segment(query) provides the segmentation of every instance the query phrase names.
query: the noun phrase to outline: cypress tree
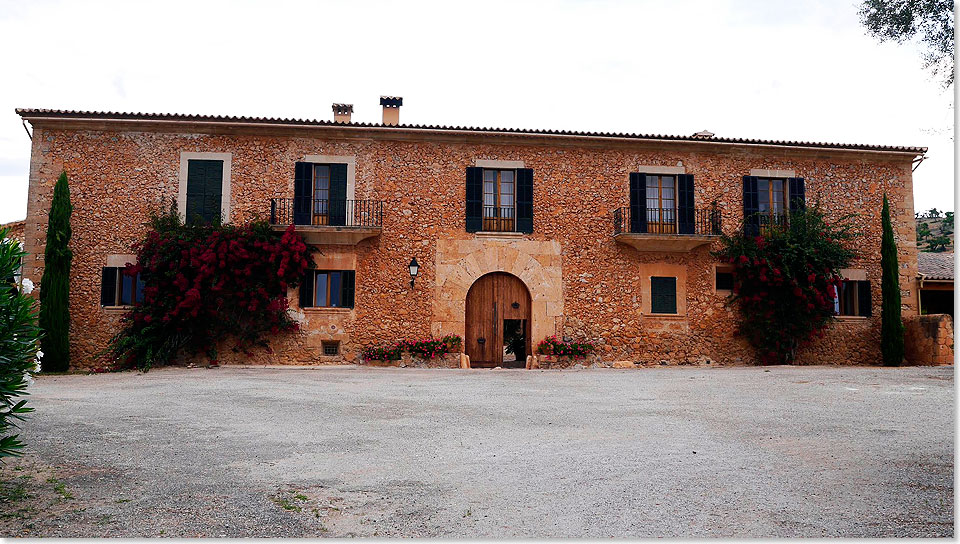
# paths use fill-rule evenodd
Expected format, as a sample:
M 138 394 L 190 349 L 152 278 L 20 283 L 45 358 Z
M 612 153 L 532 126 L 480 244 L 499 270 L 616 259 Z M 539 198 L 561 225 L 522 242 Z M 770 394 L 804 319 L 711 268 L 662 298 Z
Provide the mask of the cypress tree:
M 41 279 L 39 324 L 44 334 L 41 340 L 41 349 L 44 355 L 41 363 L 43 371 L 67 371 L 69 366 L 69 283 L 72 253 L 68 246 L 71 236 L 70 216 L 72 209 L 66 172 L 62 172 L 55 186 L 48 221 L 44 259 L 44 271 Z
M 904 327 L 901 315 L 901 298 L 899 282 L 899 272 L 896 243 L 894 237 L 890 216 L 889 204 L 886 194 L 884 194 L 882 213 L 882 240 L 881 244 L 882 292 L 882 314 L 881 347 L 883 364 L 889 366 L 897 366 L 904 360 Z

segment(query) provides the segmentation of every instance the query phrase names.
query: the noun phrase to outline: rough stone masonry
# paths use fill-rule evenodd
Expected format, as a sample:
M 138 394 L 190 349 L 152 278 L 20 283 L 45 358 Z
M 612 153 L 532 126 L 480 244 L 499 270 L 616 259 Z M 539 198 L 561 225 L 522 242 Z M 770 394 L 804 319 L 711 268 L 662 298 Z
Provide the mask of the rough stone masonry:
M 807 205 L 819 205 L 830 216 L 854 214 L 863 233 L 850 274 L 872 283 L 873 317 L 839 318 L 826 335 L 800 354 L 799 364 L 876 364 L 879 359 L 881 206 L 884 191 L 889 195 L 899 253 L 904 315 L 916 314 L 917 256 L 912 191 L 912 161 L 926 150 L 919 148 L 724 139 L 702 134 L 690 137 L 584 134 L 196 116 L 17 110 L 33 127 L 28 212 L 25 228 L 25 277 L 40 281 L 48 210 L 56 178 L 65 169 L 71 183 L 74 262 L 70 301 L 73 366 L 82 369 L 101 365 L 95 357 L 116 330 L 125 309 L 101 307 L 101 268 L 134 259 L 133 245 L 145 235 L 149 214 L 184 192 L 184 164 L 195 153 L 226 157 L 224 183 L 229 221 L 240 223 L 270 216 L 271 199 L 294 196 L 294 164 L 315 157 L 338 157 L 352 165 L 351 197 L 384 201 L 381 232 L 352 245 L 318 245 L 316 268 L 352 267 L 356 272 L 355 308 L 298 308 L 296 289 L 289 292 L 290 306 L 302 323 L 302 331 L 271 339 L 272 353 L 256 353 L 257 363 L 356 363 L 360 346 L 465 331 L 465 297 L 472 283 L 487 272 L 506 272 L 519 277 L 530 291 L 532 344 L 552 333 L 598 343 L 597 360 L 678 363 L 707 359 L 724 364 L 752 363 L 754 353 L 736 333 L 737 317 L 715 286 L 717 240 L 686 251 L 641 251 L 614 239 L 613 211 L 629 205 L 629 175 L 632 171 L 693 174 L 695 207 L 719 206 L 724 230 L 736 229 L 743 219 L 743 176 L 756 175 L 804 177 Z M 465 169 L 490 165 L 533 169 L 533 233 L 475 233 L 465 230 Z M 649 277 L 662 274 L 677 278 L 678 311 L 674 316 L 649 313 Z M 412 289 L 406 264 L 415 256 L 422 267 Z M 322 356 L 323 341 L 341 342 L 337 356 Z M 227 362 L 245 362 L 247 357 L 226 353 Z

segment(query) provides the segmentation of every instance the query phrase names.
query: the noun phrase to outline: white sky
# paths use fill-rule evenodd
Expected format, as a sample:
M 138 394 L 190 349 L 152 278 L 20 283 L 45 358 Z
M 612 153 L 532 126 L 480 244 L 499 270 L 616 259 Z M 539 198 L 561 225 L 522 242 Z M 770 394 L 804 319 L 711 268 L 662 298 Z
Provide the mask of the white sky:
M 14 107 L 266 116 L 332 119 L 332 102 L 354 103 L 356 121 L 380 122 L 379 94 L 404 96 L 400 122 L 409 123 L 631 132 L 688 135 L 707 128 L 718 136 L 920 146 L 929 147 L 928 158 L 914 174 L 915 209 L 954 209 L 953 89 L 945 90 L 923 69 L 916 45 L 881 44 L 864 34 L 852 0 L 577 2 L 329 2 L 130 2 L 0 2 L 0 223 L 25 217 L 30 144 Z

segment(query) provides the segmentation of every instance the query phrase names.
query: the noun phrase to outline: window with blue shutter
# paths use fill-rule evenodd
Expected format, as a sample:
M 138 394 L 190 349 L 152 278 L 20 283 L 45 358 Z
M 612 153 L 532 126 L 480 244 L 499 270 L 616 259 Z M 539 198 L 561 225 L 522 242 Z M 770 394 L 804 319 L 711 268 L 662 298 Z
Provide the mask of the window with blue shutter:
M 188 165 L 185 218 L 188 224 L 220 224 L 222 217 L 221 212 L 223 173 L 223 160 L 202 160 L 190 159 Z
M 676 277 L 651 277 L 651 314 L 677 314 L 677 302 Z

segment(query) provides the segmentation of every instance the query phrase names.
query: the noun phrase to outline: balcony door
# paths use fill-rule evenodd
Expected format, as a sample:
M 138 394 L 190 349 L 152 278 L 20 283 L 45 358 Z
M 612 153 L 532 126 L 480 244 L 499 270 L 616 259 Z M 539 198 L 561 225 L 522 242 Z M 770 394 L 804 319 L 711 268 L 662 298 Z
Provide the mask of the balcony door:
M 646 220 L 648 233 L 669 234 L 675 234 L 677 230 L 676 183 L 676 177 L 668 175 L 646 175 Z
M 483 174 L 483 231 L 515 231 L 515 199 L 516 195 L 515 170 L 502 170 L 484 169 Z

